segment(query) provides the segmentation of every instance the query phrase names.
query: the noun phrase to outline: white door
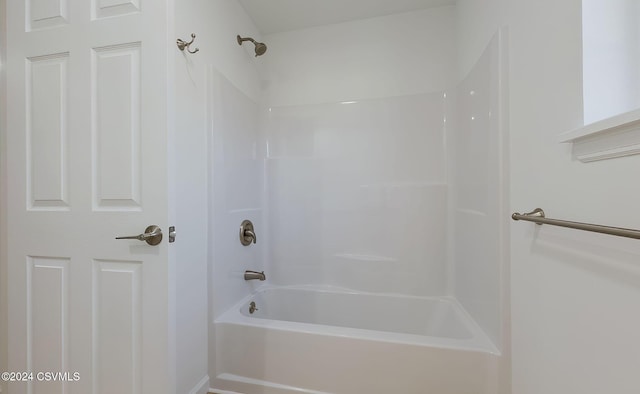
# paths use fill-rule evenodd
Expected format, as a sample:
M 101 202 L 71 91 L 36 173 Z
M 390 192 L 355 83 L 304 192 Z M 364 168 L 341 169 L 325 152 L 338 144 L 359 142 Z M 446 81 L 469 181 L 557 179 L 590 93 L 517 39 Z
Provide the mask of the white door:
M 8 194 L 9 370 L 30 372 L 26 382 L 9 382 L 9 394 L 88 394 L 169 393 L 171 388 L 170 305 L 168 222 L 167 135 L 167 2 L 132 0 L 12 0 L 7 2 L 8 38 Z M 116 236 L 141 234 L 148 225 L 159 225 L 165 236 L 157 247 L 135 240 L 115 240 Z

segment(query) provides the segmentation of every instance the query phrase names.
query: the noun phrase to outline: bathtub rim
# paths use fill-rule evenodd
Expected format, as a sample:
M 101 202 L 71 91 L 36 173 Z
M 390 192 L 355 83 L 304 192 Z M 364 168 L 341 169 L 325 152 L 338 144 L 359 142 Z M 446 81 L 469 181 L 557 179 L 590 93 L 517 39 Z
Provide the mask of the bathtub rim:
M 237 324 L 263 328 L 271 330 L 286 331 L 346 338 L 386 342 L 404 345 L 411 345 L 464 351 L 479 352 L 501 357 L 501 352 L 459 302 L 453 296 L 418 296 L 393 293 L 378 293 L 364 292 L 335 286 L 317 285 L 297 285 L 281 286 L 269 284 L 263 284 L 223 313 L 218 318 L 213 320 L 213 324 Z M 313 291 L 319 292 L 407 298 L 448 302 L 460 316 L 465 326 L 471 333 L 473 337 L 460 339 L 432 336 L 380 331 L 360 328 L 345 327 L 261 318 L 256 318 L 244 315 L 241 311 L 254 298 L 255 294 L 274 289 Z

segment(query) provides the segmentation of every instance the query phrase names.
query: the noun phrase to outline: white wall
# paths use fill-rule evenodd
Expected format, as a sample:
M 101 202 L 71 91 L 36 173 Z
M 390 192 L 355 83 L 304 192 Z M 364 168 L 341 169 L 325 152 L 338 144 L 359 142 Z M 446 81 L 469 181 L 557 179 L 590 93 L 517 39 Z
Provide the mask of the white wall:
M 640 244 L 635 241 L 544 226 L 538 229 L 523 223 L 512 223 L 513 388 L 516 393 L 600 393 L 604 392 L 633 393 L 640 391 L 637 368 L 640 363 L 640 344 L 637 340 L 640 318 L 633 312 L 640 307 L 640 291 L 637 260 L 640 254 Z M 637 179 L 640 157 L 636 156 L 587 164 L 571 161 L 570 147 L 556 144 L 555 136 L 582 124 L 581 75 L 581 16 L 579 0 L 560 2 L 546 0 L 535 3 L 514 0 L 511 19 L 512 55 L 511 81 L 512 117 L 512 209 L 525 210 L 541 206 L 549 216 L 633 228 L 640 228 L 639 216 L 628 214 L 637 210 L 640 184 L 629 180 Z
M 455 80 L 455 9 L 452 5 L 425 10 L 288 32 L 267 35 L 264 39 L 269 47 L 269 54 L 265 58 L 267 69 L 266 102 L 271 106 L 312 104 L 416 94 L 443 91 L 452 85 Z
M 183 109 L 199 123 L 199 137 L 192 141 L 198 158 L 204 152 L 206 160 L 198 163 L 205 172 L 205 177 L 201 185 L 207 188 L 208 200 L 204 211 L 198 209 L 198 222 L 207 226 L 208 237 L 198 248 L 207 250 L 207 272 L 203 273 L 199 270 L 191 275 L 201 275 L 198 280 L 208 281 L 208 295 L 191 294 L 200 301 L 207 300 L 209 346 L 199 337 L 189 339 L 194 347 L 198 346 L 197 354 L 208 353 L 208 370 L 211 377 L 215 377 L 215 335 L 213 321 L 216 315 L 239 299 L 225 298 L 224 293 L 230 284 L 240 291 L 231 291 L 226 294 L 241 297 L 248 293 L 255 284 L 246 283 L 240 274 L 246 269 L 260 268 L 259 264 L 242 266 L 238 258 L 249 264 L 242 254 L 236 255 L 234 260 L 225 260 L 226 253 L 212 246 L 221 245 L 222 239 L 215 237 L 218 231 L 226 232 L 224 240 L 229 240 L 229 248 L 240 247 L 238 236 L 240 206 L 228 205 L 233 212 L 216 210 L 213 204 L 218 202 L 213 189 L 215 172 L 223 172 L 228 165 L 221 166 L 224 157 L 217 156 L 213 150 L 216 137 L 224 137 L 216 126 L 233 119 L 238 120 L 253 116 L 252 109 L 240 106 L 232 107 L 233 113 L 224 113 L 223 107 L 216 106 L 216 96 L 220 103 L 222 88 L 253 103 L 258 102 L 262 90 L 260 69 L 264 60 L 253 56 L 253 45 L 238 46 L 236 35 L 250 36 L 258 40 L 262 39 L 253 22 L 236 0 L 192 0 L 193 7 L 184 7 L 189 14 L 184 17 L 182 27 L 176 30 L 179 37 L 187 39 L 192 32 L 197 34 L 195 45 L 201 49 L 196 55 L 186 55 L 186 61 L 182 63 L 183 72 L 187 71 L 191 80 L 189 86 L 193 99 L 189 103 L 190 107 Z M 245 178 L 244 182 L 254 182 L 255 193 L 247 193 L 246 188 L 241 191 L 230 188 L 223 193 L 233 203 L 236 196 L 239 200 L 257 195 L 262 186 L 257 177 L 251 180 Z M 256 253 L 261 244 L 261 229 L 257 218 L 258 244 L 240 250 L 245 253 Z M 227 140 L 231 144 L 242 144 L 243 138 L 236 140 Z M 228 149 L 227 154 L 234 153 L 233 146 L 223 147 Z M 232 131 L 227 130 L 227 137 L 233 137 Z M 188 357 L 188 351 L 183 351 L 184 357 Z M 178 124 L 178 136 L 180 135 L 180 124 Z M 229 172 L 230 180 L 235 176 Z M 187 174 L 178 174 L 182 176 L 192 176 Z M 230 171 L 234 168 L 231 162 Z
M 466 77 L 487 46 L 490 40 L 496 33 L 499 27 L 507 24 L 509 9 L 508 0 L 457 0 L 456 11 L 456 32 L 457 42 L 455 47 L 457 51 L 457 82 Z
M 174 155 L 170 173 L 173 179 L 174 219 L 171 224 L 176 226 L 177 236 L 176 243 L 171 246 L 175 254 L 176 302 L 175 312 L 176 338 L 176 378 L 177 392 L 189 393 L 203 385 L 208 389 L 207 375 L 208 371 L 207 336 L 207 248 L 207 222 L 201 218 L 206 215 L 207 201 L 206 174 L 207 174 L 205 112 L 199 102 L 204 98 L 203 89 L 198 85 L 205 81 L 199 69 L 203 69 L 202 58 L 184 54 L 176 49 L 172 52 L 173 102 L 169 105 L 175 109 L 172 140 L 170 145 Z M 173 34 L 187 40 L 202 18 L 193 18 L 198 6 L 194 1 L 175 6 Z M 199 35 L 195 45 L 202 45 L 203 36 Z
M 447 203 L 443 91 L 454 79 L 455 50 L 454 7 L 449 6 L 414 12 L 275 34 L 264 36 L 270 51 L 264 56 L 268 75 L 264 97 L 270 108 L 265 117 L 269 153 L 267 163 L 269 256 L 267 273 L 272 282 L 280 285 L 309 284 L 332 285 L 365 291 L 422 295 L 448 294 L 446 265 Z
M 259 41 L 260 35 L 252 21 L 241 6 L 236 0 L 189 0 L 192 6 L 182 8 L 178 3 L 176 9 L 182 16 L 182 26 L 177 26 L 176 32 L 177 36 L 183 39 L 189 39 L 192 32 L 198 35 L 193 46 L 201 48 L 197 55 L 190 56 L 192 69 L 191 74 L 197 84 L 200 93 L 205 98 L 206 86 L 194 78 L 204 78 L 206 74 L 206 66 L 212 65 L 251 99 L 256 100 L 261 96 L 261 77 L 259 68 L 264 58 L 254 58 L 252 45 L 239 46 L 236 40 L 236 35 L 251 36 Z M 205 102 L 200 102 L 200 109 L 204 110 Z
M 511 222 L 511 315 L 513 394 L 586 393 L 637 393 L 640 389 L 636 368 L 640 363 L 640 344 L 637 340 L 640 320 L 634 311 L 640 309 L 640 278 L 638 267 L 640 244 L 636 241 L 520 222 Z M 461 40 L 461 53 L 473 53 L 476 42 L 490 40 L 489 26 L 509 25 L 510 87 L 511 210 L 520 212 L 542 206 L 550 217 L 638 228 L 640 223 L 636 212 L 640 186 L 636 181 L 640 160 L 637 156 L 585 164 L 572 161 L 570 147 L 557 143 L 557 135 L 582 125 L 581 0 L 555 1 L 502 0 L 491 4 L 481 0 L 462 0 L 459 5 L 463 10 L 458 26 L 463 30 L 472 29 L 461 36 L 476 37 L 472 40 Z M 470 10 L 485 6 L 492 8 L 474 16 Z M 468 21 L 472 15 L 482 21 Z
M 208 339 L 213 333 L 208 331 L 214 316 L 211 311 L 215 298 L 212 293 L 220 282 L 213 266 L 211 251 L 213 229 L 209 227 L 211 211 L 208 182 L 212 170 L 208 159 L 212 118 L 210 89 L 213 67 L 223 73 L 247 94 L 257 98 L 260 90 L 259 79 L 255 62 L 236 41 L 236 34 L 256 35 L 256 28 L 236 0 L 190 0 L 186 2 L 175 2 L 175 25 L 167 40 L 174 42 L 177 37 L 188 41 L 192 32 L 197 36 L 192 48 L 197 47 L 201 50 L 195 54 L 186 54 L 175 49 L 174 58 L 175 82 L 173 88 L 175 92 L 175 135 L 173 144 L 176 154 L 173 172 L 175 186 L 177 239 L 174 245 L 177 260 L 176 273 L 176 337 L 177 393 L 203 393 L 209 389 L 208 373 L 213 367 L 213 361 L 209 359 Z M 235 232 L 239 223 L 228 230 Z

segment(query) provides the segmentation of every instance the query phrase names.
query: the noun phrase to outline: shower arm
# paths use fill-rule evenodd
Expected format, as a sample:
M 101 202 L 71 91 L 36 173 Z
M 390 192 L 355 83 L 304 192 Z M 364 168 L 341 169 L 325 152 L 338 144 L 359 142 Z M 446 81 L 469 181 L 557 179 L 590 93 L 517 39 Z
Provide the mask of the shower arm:
M 267 47 L 266 44 L 257 41 L 250 37 L 244 37 L 244 38 L 239 35 L 237 35 L 237 41 L 240 46 L 243 42 L 248 41 L 254 44 L 255 48 L 255 56 L 257 57 L 262 55 L 267 51 Z
M 248 37 L 244 38 L 238 35 L 237 38 L 238 44 L 241 45 L 242 45 L 242 42 L 247 41 L 249 41 L 253 43 L 254 45 L 258 43 L 253 39 L 254 38 Z

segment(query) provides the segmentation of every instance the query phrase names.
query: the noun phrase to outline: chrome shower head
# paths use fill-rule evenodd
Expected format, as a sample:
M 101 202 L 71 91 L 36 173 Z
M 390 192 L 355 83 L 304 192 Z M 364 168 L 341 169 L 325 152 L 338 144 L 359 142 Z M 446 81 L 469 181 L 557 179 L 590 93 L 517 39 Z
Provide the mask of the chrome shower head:
M 240 46 L 244 41 L 248 41 L 252 42 L 255 46 L 255 57 L 260 56 L 264 54 L 267 50 L 267 48 L 266 44 L 260 42 L 256 42 L 253 38 L 248 37 L 244 38 L 239 35 L 237 37 L 237 41 Z

